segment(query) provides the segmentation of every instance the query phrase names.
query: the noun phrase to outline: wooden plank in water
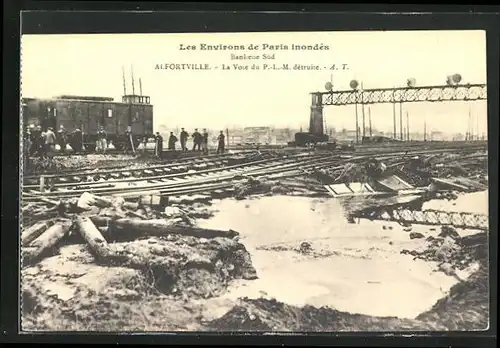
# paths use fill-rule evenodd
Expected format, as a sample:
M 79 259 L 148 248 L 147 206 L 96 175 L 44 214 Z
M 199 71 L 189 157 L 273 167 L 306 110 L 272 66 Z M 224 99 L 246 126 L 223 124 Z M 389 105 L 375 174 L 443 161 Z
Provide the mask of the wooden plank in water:
M 349 185 L 343 184 L 328 185 L 324 185 L 327 191 L 334 197 L 340 197 L 344 198 L 355 197 L 367 197 L 383 195 L 387 195 L 387 192 L 378 192 L 374 190 L 371 186 L 366 183 L 361 183 L 350 183 Z
M 457 190 L 462 191 L 468 191 L 469 187 L 456 183 L 451 180 L 444 179 L 440 178 L 431 178 L 431 181 L 437 185 L 445 188 Z
M 377 183 L 387 190 L 390 191 L 397 191 L 409 189 L 415 188 L 414 187 L 395 175 L 390 176 L 377 181 Z

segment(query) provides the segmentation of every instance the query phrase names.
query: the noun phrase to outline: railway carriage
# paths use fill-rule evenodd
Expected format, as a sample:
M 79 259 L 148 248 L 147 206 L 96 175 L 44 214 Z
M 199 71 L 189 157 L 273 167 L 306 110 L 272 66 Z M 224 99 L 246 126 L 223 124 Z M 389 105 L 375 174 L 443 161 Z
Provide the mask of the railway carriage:
M 153 107 L 150 103 L 150 98 L 146 96 L 134 95 L 124 95 L 121 102 L 116 102 L 114 98 L 64 95 L 48 99 L 22 98 L 24 127 L 31 124 L 39 125 L 44 129 L 52 126 L 56 131 L 61 125 L 67 130 L 69 135 L 77 129 L 83 130 L 83 140 L 85 148 L 94 151 L 97 138 L 97 132 L 100 126 L 104 127 L 110 141 L 118 149 L 123 149 L 127 141 L 126 134 L 127 126 L 131 126 L 135 147 L 145 138 L 153 137 Z M 68 141 L 72 147 L 72 139 L 70 135 Z

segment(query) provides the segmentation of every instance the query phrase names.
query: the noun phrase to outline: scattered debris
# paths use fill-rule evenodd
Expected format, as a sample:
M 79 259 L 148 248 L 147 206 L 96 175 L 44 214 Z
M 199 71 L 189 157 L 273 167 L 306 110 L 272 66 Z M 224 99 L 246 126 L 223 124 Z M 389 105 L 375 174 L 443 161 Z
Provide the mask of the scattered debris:
M 192 299 L 201 300 L 221 295 L 234 279 L 252 280 L 258 277 L 248 252 L 235 231 L 198 228 L 195 219 L 211 217 L 210 200 L 215 196 L 243 199 L 253 195 L 278 195 L 329 196 L 323 184 L 342 185 L 355 193 L 358 182 L 375 191 L 390 191 L 394 197 L 362 198 L 350 200 L 350 212 L 367 211 L 380 206 L 397 208 L 403 206 L 412 213 L 421 210 L 422 201 L 433 199 L 455 200 L 460 192 L 487 189 L 486 165 L 487 156 L 441 155 L 394 158 L 372 166 L 354 161 L 342 167 L 314 169 L 292 178 L 243 176 L 234 178 L 234 187 L 210 194 L 205 193 L 164 198 L 155 192 L 132 198 L 103 197 L 84 192 L 78 199 L 50 200 L 45 198 L 23 205 L 21 242 L 23 255 L 22 290 L 23 329 L 59 331 L 72 330 L 144 331 L 153 328 L 170 331 L 192 329 L 207 330 L 320 331 L 407 330 L 418 331 L 483 329 L 487 326 L 488 308 L 487 265 L 487 236 L 485 232 L 463 237 L 451 226 L 443 226 L 437 237 L 428 236 L 405 227 L 410 239 L 422 239 L 423 249 L 400 251 L 419 259 L 436 262 L 436 271 L 453 276 L 479 262 L 481 268 L 466 280 L 460 279 L 447 296 L 431 309 L 413 320 L 352 314 L 325 307 L 318 308 L 307 306 L 300 308 L 265 299 L 242 299 L 225 315 L 204 325 Z M 130 165 L 130 171 L 120 177 L 130 177 L 139 170 L 152 176 L 157 172 L 148 168 L 148 162 L 124 157 L 118 161 L 105 156 L 68 156 L 51 160 L 34 160 L 31 174 L 60 172 L 85 165 L 92 171 L 103 164 Z M 310 241 L 296 242 L 291 245 L 273 245 L 257 249 L 271 251 L 292 252 L 294 258 L 301 259 L 341 256 L 338 252 L 322 250 L 320 242 L 313 246 Z M 221 160 L 221 166 L 243 163 L 244 156 L 234 156 L 227 160 Z M 402 214 L 399 223 L 407 227 L 419 221 L 407 220 Z M 93 177 L 102 180 L 119 177 L 113 174 L 102 177 L 97 172 Z M 193 169 L 203 170 L 203 165 L 194 161 Z M 413 195 L 393 194 L 412 189 Z M 192 169 L 179 165 L 173 172 Z M 357 215 L 349 215 L 349 220 L 355 224 Z M 84 182 L 86 178 L 69 178 L 77 182 Z M 383 225 L 382 230 L 393 230 L 392 226 Z M 263 159 L 267 157 L 260 153 L 254 159 Z M 275 157 L 284 156 L 277 151 Z
M 224 330 L 238 331 L 311 332 L 367 331 L 433 331 L 446 329 L 445 325 L 409 319 L 401 319 L 393 317 L 376 317 L 365 315 L 347 313 L 326 307 L 317 308 L 312 306 L 297 307 L 288 305 L 273 299 L 253 299 L 243 298 L 228 312 L 220 318 L 212 321 L 208 324 L 209 329 L 215 331 Z
M 444 264 L 450 264 L 452 270 L 464 270 L 470 266 L 475 262 L 486 262 L 488 258 L 487 255 L 487 236 L 485 232 L 481 232 L 476 234 L 462 237 L 459 236 L 454 228 L 447 226 L 443 226 L 441 232 L 438 237 L 429 236 L 426 240 L 427 246 L 422 250 L 402 250 L 401 254 L 409 254 L 413 256 L 417 259 L 422 259 L 428 261 L 439 262 L 438 266 Z M 449 266 L 443 266 L 443 270 Z

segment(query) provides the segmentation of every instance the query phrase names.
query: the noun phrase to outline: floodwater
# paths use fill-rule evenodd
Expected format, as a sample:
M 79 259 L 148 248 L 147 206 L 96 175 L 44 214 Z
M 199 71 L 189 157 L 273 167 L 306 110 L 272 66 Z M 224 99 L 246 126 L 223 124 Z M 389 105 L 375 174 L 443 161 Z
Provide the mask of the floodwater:
M 224 297 L 218 299 L 221 307 L 238 298 L 272 298 L 291 305 L 302 306 L 307 304 L 319 307 L 326 306 L 342 311 L 379 316 L 393 316 L 412 318 L 431 307 L 439 299 L 457 282 L 457 278 L 434 271 L 436 265 L 400 253 L 402 249 L 413 250 L 425 246 L 425 239 L 409 239 L 410 231 L 421 232 L 426 236 L 439 234 L 440 227 L 414 225 L 409 229 L 405 229 L 397 223 L 361 220 L 349 224 L 344 215 L 344 209 L 337 198 L 314 198 L 283 196 L 274 196 L 242 200 L 224 200 L 216 203 L 217 212 L 213 218 L 199 222 L 201 226 L 209 228 L 232 229 L 240 232 L 242 242 L 250 253 L 259 278 L 255 280 L 236 283 Z M 487 206 L 487 192 L 460 197 L 455 206 L 464 205 L 469 201 L 485 201 Z M 302 254 L 298 250 L 304 241 L 309 242 L 316 256 Z M 221 308 L 214 316 L 225 312 L 226 308 Z M 468 276 L 465 272 L 457 277 L 464 278 Z M 435 209 L 436 202 L 427 202 Z

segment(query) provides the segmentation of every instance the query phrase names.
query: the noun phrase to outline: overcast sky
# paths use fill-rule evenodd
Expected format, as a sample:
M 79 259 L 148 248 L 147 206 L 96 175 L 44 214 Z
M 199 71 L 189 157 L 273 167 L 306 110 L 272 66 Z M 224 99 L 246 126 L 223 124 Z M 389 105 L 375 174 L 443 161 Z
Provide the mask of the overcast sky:
M 22 97 L 49 97 L 64 94 L 113 97 L 119 101 L 123 92 L 122 66 L 126 69 L 127 93 L 131 93 L 130 70 L 133 65 L 136 94 L 139 90 L 139 76 L 142 81 L 143 94 L 151 96 L 151 102 L 154 106 L 155 126 L 213 128 L 249 126 L 307 127 L 310 113 L 311 91 L 324 91 L 324 84 L 333 77 L 334 89 L 349 89 L 349 81 L 353 79 L 362 80 L 365 89 L 404 86 L 408 77 L 416 78 L 417 85 L 444 85 L 447 75 L 460 73 L 465 83 L 486 83 L 486 41 L 484 31 L 374 31 L 370 32 L 356 32 L 169 34 L 23 35 L 22 40 L 22 56 L 21 63 Z M 422 130 L 426 118 L 428 130 L 466 132 L 470 104 L 473 116 L 478 118 L 479 132 L 487 132 L 486 101 L 471 102 L 415 103 L 404 104 L 404 114 L 410 113 L 410 131 Z M 253 61 L 235 61 L 230 58 L 231 53 L 256 55 L 275 54 L 275 64 L 317 64 L 321 66 L 348 64 L 349 70 L 331 71 L 245 71 L 155 70 L 156 64 L 173 63 L 201 63 L 213 66 L 228 65 L 235 63 L 252 65 Z M 328 127 L 355 129 L 354 106 L 336 107 L 325 107 L 325 118 Z M 262 45 L 266 43 L 274 45 L 289 45 L 289 50 L 230 51 L 199 51 L 199 44 Z M 392 106 L 388 104 L 370 106 L 373 127 L 383 130 L 392 130 Z M 290 49 L 292 44 L 301 45 L 327 44 L 331 49 L 320 51 L 298 51 Z M 197 51 L 179 51 L 180 44 L 197 46 Z M 268 62 L 259 60 L 260 65 Z

